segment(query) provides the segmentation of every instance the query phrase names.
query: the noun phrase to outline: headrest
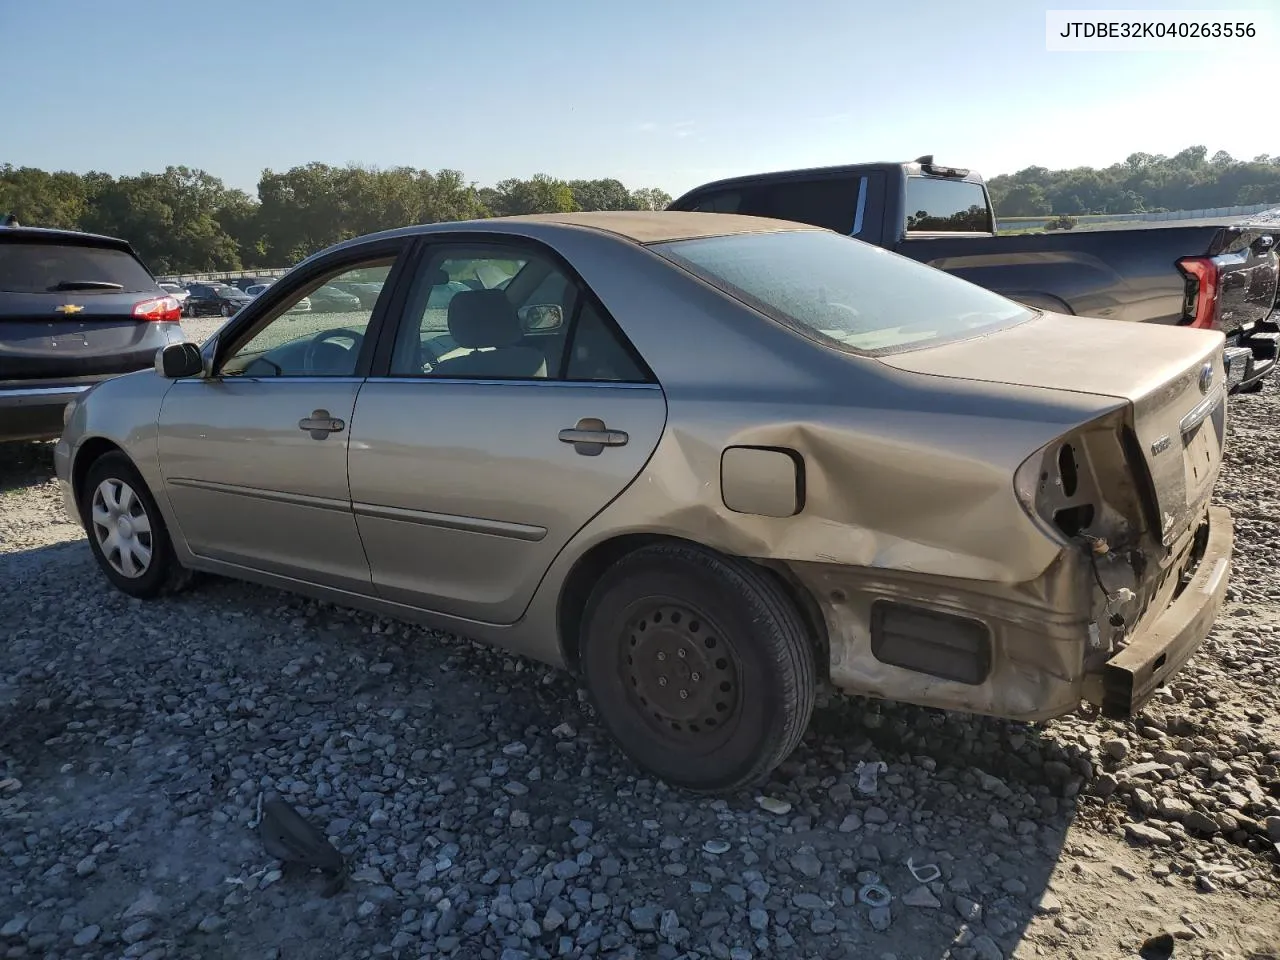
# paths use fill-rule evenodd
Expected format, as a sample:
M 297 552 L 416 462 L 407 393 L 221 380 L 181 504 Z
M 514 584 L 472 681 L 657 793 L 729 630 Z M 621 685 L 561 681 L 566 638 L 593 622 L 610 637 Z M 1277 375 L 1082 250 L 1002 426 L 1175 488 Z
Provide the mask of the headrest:
M 459 347 L 471 349 L 485 347 L 506 347 L 517 343 L 522 339 L 523 333 L 517 313 L 501 290 L 460 291 L 449 301 L 447 325 L 450 335 Z

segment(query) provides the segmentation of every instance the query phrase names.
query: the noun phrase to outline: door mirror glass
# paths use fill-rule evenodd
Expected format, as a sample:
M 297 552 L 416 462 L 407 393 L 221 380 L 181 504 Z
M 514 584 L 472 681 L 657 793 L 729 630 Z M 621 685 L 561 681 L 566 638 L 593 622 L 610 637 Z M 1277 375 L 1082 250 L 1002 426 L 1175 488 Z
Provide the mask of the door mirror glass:
M 199 347 L 190 341 L 178 344 L 172 344 L 161 349 L 157 352 L 155 360 L 155 372 L 166 379 L 176 379 L 194 377 L 202 375 L 204 370 L 204 363 Z
M 558 329 L 563 325 L 564 319 L 563 308 L 557 304 L 536 304 L 523 307 L 517 312 L 524 333 L 546 332 Z

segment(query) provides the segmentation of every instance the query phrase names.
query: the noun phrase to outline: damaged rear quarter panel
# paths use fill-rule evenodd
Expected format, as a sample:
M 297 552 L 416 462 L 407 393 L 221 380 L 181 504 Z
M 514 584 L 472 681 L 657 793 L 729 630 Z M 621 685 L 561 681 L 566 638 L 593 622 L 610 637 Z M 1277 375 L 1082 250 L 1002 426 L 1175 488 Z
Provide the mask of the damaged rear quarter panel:
M 588 523 L 552 566 L 525 623 L 554 623 L 560 583 L 588 549 L 616 537 L 639 533 L 675 536 L 791 572 L 817 600 L 827 624 L 832 679 L 847 689 L 946 707 L 1011 715 L 1062 713 L 1066 687 L 1077 687 L 1089 605 L 1075 554 L 1033 521 L 1014 494 L 1014 473 L 1031 454 L 1074 428 L 1124 405 L 1118 399 L 1068 391 L 988 383 L 900 370 L 878 360 L 832 349 L 782 326 L 634 246 L 576 245 L 560 237 L 562 246 L 652 368 L 668 400 L 667 428 L 646 467 L 620 496 Z M 982 686 L 969 686 L 867 661 L 865 608 L 874 594 L 904 596 L 999 623 L 992 676 Z M 804 504 L 799 514 L 783 518 L 736 513 L 723 504 L 720 468 L 723 450 L 736 445 L 788 450 L 803 462 Z

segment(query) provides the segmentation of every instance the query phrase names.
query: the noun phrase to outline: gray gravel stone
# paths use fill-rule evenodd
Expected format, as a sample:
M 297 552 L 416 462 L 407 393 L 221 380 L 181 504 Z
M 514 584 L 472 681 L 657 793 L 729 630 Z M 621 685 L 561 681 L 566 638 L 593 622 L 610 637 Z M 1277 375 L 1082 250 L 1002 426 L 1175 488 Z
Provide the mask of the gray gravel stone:
M 151 919 L 145 918 L 135 922 L 124 929 L 121 934 L 121 939 L 127 944 L 133 944 L 151 937 L 155 932 L 155 924 Z
M 72 941 L 75 946 L 80 947 L 84 947 L 93 943 L 98 937 L 101 931 L 99 926 L 92 924 L 82 928 L 73 936 Z

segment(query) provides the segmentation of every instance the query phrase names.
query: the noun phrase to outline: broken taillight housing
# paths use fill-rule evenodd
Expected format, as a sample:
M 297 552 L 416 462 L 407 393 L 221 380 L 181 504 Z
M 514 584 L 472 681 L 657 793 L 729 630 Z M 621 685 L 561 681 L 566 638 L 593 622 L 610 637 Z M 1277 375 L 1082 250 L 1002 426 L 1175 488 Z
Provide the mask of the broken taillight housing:
M 1128 420 L 1127 407 L 1121 406 L 1045 444 L 1022 463 L 1014 474 L 1014 489 L 1019 502 L 1039 527 L 1057 540 L 1104 539 L 1114 543 L 1133 540 L 1142 529 L 1159 530 L 1154 488 L 1146 461 Z
M 1186 279 L 1183 313 L 1183 323 L 1197 329 L 1216 329 L 1218 317 L 1220 282 L 1220 269 L 1214 259 L 1207 257 L 1186 257 L 1177 261 L 1177 266 Z
M 181 320 L 181 306 L 176 298 L 169 296 L 146 299 L 134 305 L 132 313 L 134 317 L 142 320 L 162 322 L 176 322 Z
M 1082 477 L 1089 470 L 1082 445 L 1076 437 L 1064 436 L 1043 447 L 1025 461 L 1016 472 L 1014 480 L 1015 491 L 1023 507 L 1040 525 L 1069 540 L 1077 537 L 1091 526 L 1097 513 L 1097 506 L 1093 501 L 1093 484 L 1082 482 Z

